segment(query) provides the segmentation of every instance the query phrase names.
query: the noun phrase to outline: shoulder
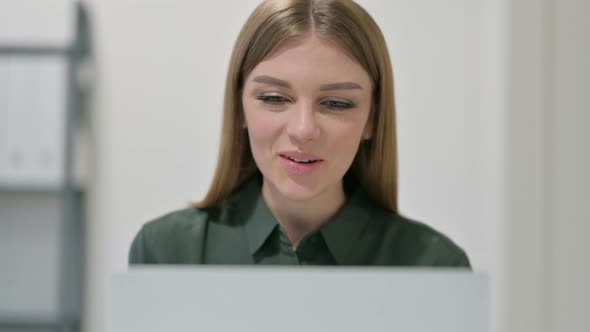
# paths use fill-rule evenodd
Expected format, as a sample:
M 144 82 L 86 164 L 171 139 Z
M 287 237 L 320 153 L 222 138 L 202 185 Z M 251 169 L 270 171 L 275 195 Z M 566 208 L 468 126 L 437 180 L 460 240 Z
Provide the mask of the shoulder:
M 375 214 L 374 222 L 381 231 L 384 237 L 384 241 L 395 250 L 394 259 L 402 265 L 433 266 L 464 267 L 470 267 L 470 263 L 465 251 L 446 235 L 431 227 L 426 224 L 403 216 L 394 212 L 381 210 Z
M 182 208 L 165 214 L 147 222 L 143 225 L 140 231 L 152 236 L 172 236 L 189 232 L 195 232 L 202 228 L 210 217 L 213 212 L 209 209 L 201 209 L 193 207 Z
M 200 252 L 200 245 L 203 240 L 209 220 L 217 215 L 217 209 L 201 209 L 193 207 L 189 207 L 170 212 L 147 222 L 143 225 L 133 240 L 129 253 L 129 264 L 182 263 L 183 260 L 197 260 Z

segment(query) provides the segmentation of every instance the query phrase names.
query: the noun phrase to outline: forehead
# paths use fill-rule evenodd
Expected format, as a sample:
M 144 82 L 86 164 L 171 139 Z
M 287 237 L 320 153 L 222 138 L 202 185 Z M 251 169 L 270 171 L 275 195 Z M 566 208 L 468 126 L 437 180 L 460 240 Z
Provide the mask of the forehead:
M 303 81 L 308 85 L 313 83 L 322 84 L 343 81 L 354 81 L 369 89 L 371 85 L 371 79 L 362 66 L 353 59 L 333 40 L 315 35 L 309 34 L 305 35 L 289 38 L 254 68 L 249 76 L 268 75 L 292 82 L 296 84 Z

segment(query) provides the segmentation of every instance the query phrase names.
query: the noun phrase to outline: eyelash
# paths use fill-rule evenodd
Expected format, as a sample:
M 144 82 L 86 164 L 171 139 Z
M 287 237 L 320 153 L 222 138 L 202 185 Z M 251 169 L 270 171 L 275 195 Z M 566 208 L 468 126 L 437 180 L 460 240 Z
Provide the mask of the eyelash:
M 342 111 L 350 109 L 356 105 L 352 104 L 354 103 L 339 101 L 331 100 L 321 103 L 331 110 Z M 259 100 L 268 105 L 272 105 L 274 106 L 281 105 L 286 102 L 288 102 L 288 99 L 280 96 L 272 96 L 262 95 L 255 98 Z

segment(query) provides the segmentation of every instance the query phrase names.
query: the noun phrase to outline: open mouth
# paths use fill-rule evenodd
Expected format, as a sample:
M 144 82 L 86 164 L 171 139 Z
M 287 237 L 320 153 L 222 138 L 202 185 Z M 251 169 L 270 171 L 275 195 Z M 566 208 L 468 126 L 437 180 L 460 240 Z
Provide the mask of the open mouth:
M 292 153 L 283 153 L 278 155 L 281 157 L 281 163 L 285 171 L 290 174 L 297 177 L 302 176 L 307 176 L 315 173 L 321 166 L 324 160 L 312 154 L 294 152 Z
M 321 160 L 314 160 L 298 159 L 290 157 L 284 155 L 280 155 L 281 157 L 297 163 L 302 164 L 312 164 L 317 162 Z

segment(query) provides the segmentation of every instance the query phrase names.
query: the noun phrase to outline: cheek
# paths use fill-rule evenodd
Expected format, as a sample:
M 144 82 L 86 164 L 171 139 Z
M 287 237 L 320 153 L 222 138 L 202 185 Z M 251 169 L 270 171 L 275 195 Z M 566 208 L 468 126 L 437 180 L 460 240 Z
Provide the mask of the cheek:
M 275 119 L 270 112 L 254 108 L 249 105 L 244 105 L 244 109 L 248 134 L 253 155 L 257 162 L 262 162 L 268 155 L 272 153 L 272 148 L 277 138 L 280 131 L 280 127 Z
M 328 150 L 334 152 L 333 157 L 336 157 L 338 161 L 338 165 L 347 168 L 354 158 L 358 149 L 362 136 L 364 127 L 359 126 L 358 123 L 350 123 L 346 125 L 340 126 L 337 131 L 335 129 L 330 136 L 330 145 Z

